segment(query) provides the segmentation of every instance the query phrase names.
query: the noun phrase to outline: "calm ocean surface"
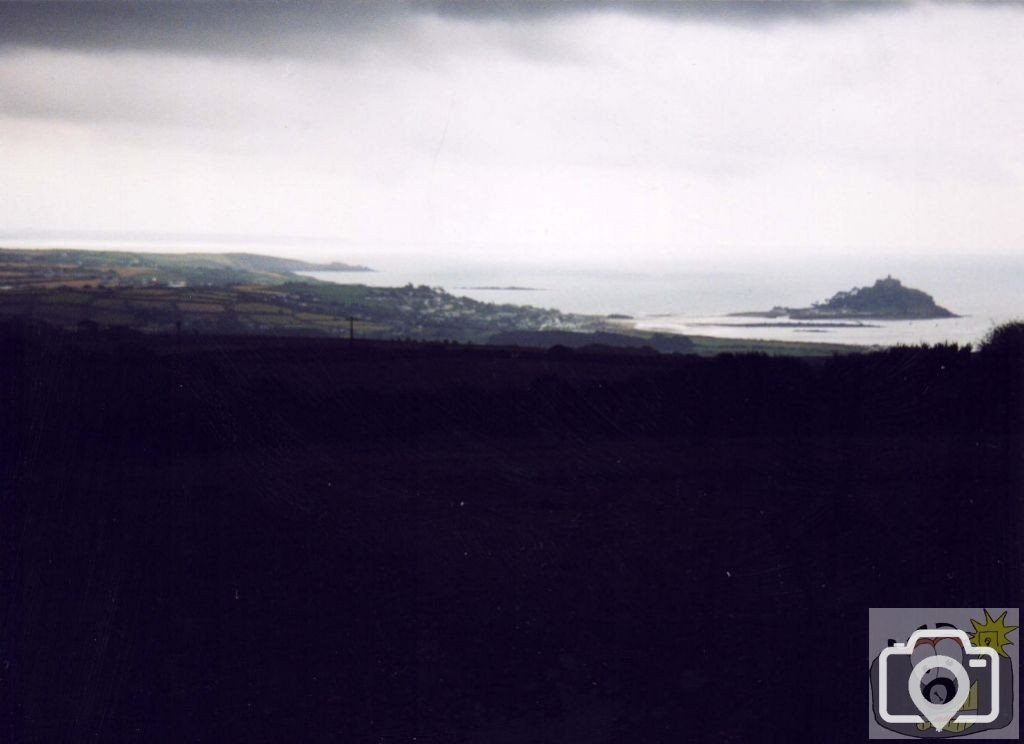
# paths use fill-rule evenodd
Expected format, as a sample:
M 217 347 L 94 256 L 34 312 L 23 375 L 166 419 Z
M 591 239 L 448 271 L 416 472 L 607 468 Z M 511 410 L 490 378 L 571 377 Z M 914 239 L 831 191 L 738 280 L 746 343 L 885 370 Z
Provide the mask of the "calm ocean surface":
M 1024 257 L 1003 257 L 987 259 L 940 259 L 921 261 L 875 259 L 734 265 L 693 264 L 688 266 L 662 266 L 643 271 L 634 269 L 553 269 L 503 263 L 449 264 L 387 259 L 373 262 L 374 273 L 312 272 L 310 276 L 340 283 L 358 283 L 376 286 L 428 285 L 487 302 L 540 306 L 578 313 L 631 315 L 641 328 L 720 337 L 888 345 L 900 343 L 977 342 L 996 324 L 1024 317 Z M 907 285 L 930 293 L 938 304 L 964 317 L 923 321 L 866 321 L 862 327 L 824 328 L 743 326 L 766 322 L 762 319 L 722 317 L 736 311 L 766 310 L 776 305 L 802 307 L 830 297 L 837 291 L 870 284 L 889 273 Z M 524 290 L 484 289 L 511 286 L 529 288 Z

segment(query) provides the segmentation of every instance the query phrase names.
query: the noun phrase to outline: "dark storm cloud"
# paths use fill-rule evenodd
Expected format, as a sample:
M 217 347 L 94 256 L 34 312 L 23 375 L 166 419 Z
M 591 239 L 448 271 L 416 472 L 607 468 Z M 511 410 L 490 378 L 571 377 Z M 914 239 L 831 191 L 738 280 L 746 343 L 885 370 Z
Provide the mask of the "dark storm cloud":
M 326 50 L 345 56 L 345 46 L 376 37 L 404 36 L 407 22 L 427 15 L 466 22 L 498 21 L 526 23 L 564 16 L 606 12 L 652 16 L 669 20 L 745 24 L 768 24 L 780 21 L 818 22 L 866 12 L 890 12 L 909 5 L 899 0 L 883 2 L 791 2 L 784 0 L 757 2 L 611 2 L 603 0 L 566 0 L 541 2 L 494 0 L 472 0 L 461 2 L 430 0 L 425 2 L 273 3 L 108 2 L 33 2 L 0 4 L 0 45 L 18 45 L 77 50 L 142 50 L 251 56 L 281 53 L 322 56 Z
M 316 39 L 329 37 L 340 44 L 344 38 L 370 34 L 402 23 L 408 16 L 405 6 L 388 3 L 266 3 L 118 2 L 0 3 L 0 46 L 18 45 L 75 50 L 145 50 L 187 53 L 218 53 L 248 56 L 280 52 L 321 54 L 324 50 Z
M 500 0 L 496 2 L 485 0 L 466 0 L 462 2 L 445 2 L 437 0 L 428 4 L 433 11 L 441 15 L 470 18 L 530 19 L 538 17 L 590 12 L 615 12 L 662 17 L 668 19 L 687 19 L 730 23 L 753 24 L 787 20 L 801 20 L 816 21 L 865 12 L 896 10 L 912 4 L 912 0 L 842 0 L 830 2 L 812 2 L 804 0 L 749 0 L 742 2 L 715 0 L 698 0 L 673 2 L 665 0 L 635 0 L 628 2 L 613 0 L 565 0 L 561 2 Z

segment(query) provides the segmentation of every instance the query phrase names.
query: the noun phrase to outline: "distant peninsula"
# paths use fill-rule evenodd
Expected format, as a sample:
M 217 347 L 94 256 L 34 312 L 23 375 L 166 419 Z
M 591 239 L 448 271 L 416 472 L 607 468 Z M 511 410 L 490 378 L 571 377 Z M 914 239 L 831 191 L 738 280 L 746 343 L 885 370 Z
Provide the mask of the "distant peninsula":
M 374 271 L 368 267 L 338 262 L 314 263 L 295 259 L 243 252 L 215 253 L 161 253 L 74 249 L 13 249 L 0 246 L 0 289 L 16 287 L 80 286 L 84 284 L 107 287 L 148 286 L 159 283 L 174 287 L 219 286 L 230 284 L 273 284 L 298 279 L 298 272 L 346 272 L 361 273 Z
M 951 318 L 959 316 L 935 303 L 934 299 L 924 291 L 904 286 L 898 279 L 889 276 L 879 279 L 871 286 L 838 292 L 831 298 L 823 302 L 818 302 L 807 308 L 793 308 L 778 306 L 766 311 L 731 313 L 735 317 L 779 318 L 784 317 L 794 320 L 872 319 L 879 320 L 909 320 Z

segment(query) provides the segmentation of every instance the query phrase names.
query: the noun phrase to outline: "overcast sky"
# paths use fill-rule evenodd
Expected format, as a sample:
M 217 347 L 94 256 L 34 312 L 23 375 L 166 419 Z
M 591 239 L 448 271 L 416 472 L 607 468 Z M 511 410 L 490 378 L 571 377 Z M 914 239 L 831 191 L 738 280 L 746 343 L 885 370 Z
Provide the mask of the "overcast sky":
M 726 258 L 865 254 L 1015 253 L 1024 247 L 1024 4 L 675 5 L 580 2 L 556 5 L 480 3 L 282 5 L 30 3 L 0 5 L 0 235 L 201 235 L 322 238 L 315 252 L 362 260 L 408 252 L 445 257 L 498 255 L 539 262 L 681 260 L 712 254 Z

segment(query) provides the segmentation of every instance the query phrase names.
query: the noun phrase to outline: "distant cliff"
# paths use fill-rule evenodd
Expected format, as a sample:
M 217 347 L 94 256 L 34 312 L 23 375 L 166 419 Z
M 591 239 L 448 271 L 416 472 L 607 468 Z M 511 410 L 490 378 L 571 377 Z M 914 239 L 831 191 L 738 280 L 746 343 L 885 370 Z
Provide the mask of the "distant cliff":
M 889 276 L 879 279 L 871 286 L 839 292 L 826 301 L 815 303 L 810 308 L 791 308 L 778 306 L 769 311 L 740 313 L 734 315 L 754 317 L 788 317 L 795 320 L 816 319 L 886 319 L 895 320 L 948 318 L 957 317 L 954 313 L 936 304 L 933 298 L 924 291 L 904 286 L 898 279 Z

